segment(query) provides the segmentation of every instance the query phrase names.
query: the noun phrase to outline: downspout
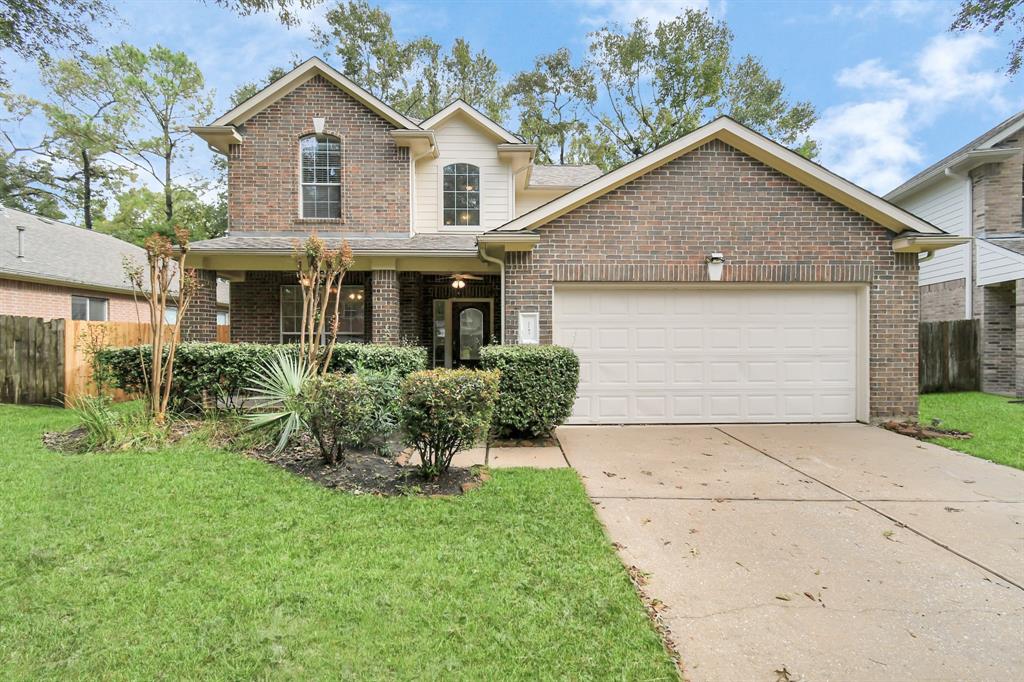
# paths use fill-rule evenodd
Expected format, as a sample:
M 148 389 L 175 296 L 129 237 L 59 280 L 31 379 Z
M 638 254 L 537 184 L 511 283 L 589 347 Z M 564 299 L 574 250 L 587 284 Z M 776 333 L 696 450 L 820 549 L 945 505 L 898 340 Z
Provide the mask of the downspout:
M 926 251 L 924 257 L 918 259 L 918 264 L 926 262 L 930 260 L 934 257 L 935 253 L 934 251 Z
M 479 254 L 482 260 L 499 265 L 500 275 L 499 311 L 501 322 L 501 344 L 505 345 L 507 321 L 505 314 L 505 264 L 503 259 L 499 259 L 488 255 L 484 245 L 478 241 Z

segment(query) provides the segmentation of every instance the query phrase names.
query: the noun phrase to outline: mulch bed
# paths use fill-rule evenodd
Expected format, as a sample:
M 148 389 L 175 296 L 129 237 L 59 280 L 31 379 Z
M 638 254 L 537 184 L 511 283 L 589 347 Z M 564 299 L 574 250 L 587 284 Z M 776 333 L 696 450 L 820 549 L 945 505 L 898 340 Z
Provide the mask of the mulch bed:
M 85 444 L 86 430 L 84 427 L 79 427 L 65 432 L 58 431 L 50 432 L 45 432 L 42 436 L 42 441 L 45 447 L 56 452 L 67 453 L 83 453 L 87 448 Z
M 907 436 L 920 440 L 926 440 L 938 438 L 949 438 L 963 440 L 970 439 L 974 434 L 952 429 L 946 429 L 936 426 L 928 426 L 913 422 L 904 422 L 890 421 L 882 424 L 883 428 Z
M 314 442 L 307 438 L 302 438 L 279 453 L 274 453 L 271 446 L 255 449 L 245 453 L 254 458 L 284 468 L 292 473 L 325 487 L 353 493 L 386 496 L 414 495 L 431 496 L 448 496 L 461 494 L 478 487 L 490 477 L 483 470 L 451 467 L 447 473 L 433 480 L 424 479 L 418 467 L 401 464 L 407 457 L 392 458 L 368 451 L 350 451 L 345 456 L 344 461 L 332 466 L 324 463 Z

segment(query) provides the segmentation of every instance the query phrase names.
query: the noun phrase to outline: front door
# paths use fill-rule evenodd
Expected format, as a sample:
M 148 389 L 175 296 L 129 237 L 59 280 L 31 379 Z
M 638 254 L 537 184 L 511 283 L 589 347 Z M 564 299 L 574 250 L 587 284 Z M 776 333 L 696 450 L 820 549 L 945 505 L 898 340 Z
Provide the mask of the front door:
M 490 343 L 490 306 L 488 302 L 462 302 L 454 301 L 452 305 L 452 358 L 454 367 L 475 367 L 479 365 L 481 348 Z

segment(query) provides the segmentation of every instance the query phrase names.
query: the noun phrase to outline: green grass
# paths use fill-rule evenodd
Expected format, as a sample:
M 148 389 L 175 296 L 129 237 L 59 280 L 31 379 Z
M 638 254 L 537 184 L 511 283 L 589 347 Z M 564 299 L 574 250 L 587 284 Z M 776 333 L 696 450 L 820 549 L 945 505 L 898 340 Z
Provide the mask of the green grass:
M 440 679 L 674 679 L 674 668 L 600 527 L 574 471 L 499 470 L 485 488 L 456 499 L 362 497 L 326 490 L 271 466 L 193 443 L 150 453 L 59 455 L 41 447 L 41 431 L 72 426 L 73 414 L 52 408 L 0 407 L 0 679 Z
M 941 427 L 971 432 L 973 437 L 966 440 L 943 438 L 932 441 L 946 447 L 1019 469 L 1024 469 L 1024 404 L 1011 404 L 1008 398 L 976 392 L 925 394 L 920 397 L 920 420 L 922 424 L 930 424 L 933 418 L 942 419 Z

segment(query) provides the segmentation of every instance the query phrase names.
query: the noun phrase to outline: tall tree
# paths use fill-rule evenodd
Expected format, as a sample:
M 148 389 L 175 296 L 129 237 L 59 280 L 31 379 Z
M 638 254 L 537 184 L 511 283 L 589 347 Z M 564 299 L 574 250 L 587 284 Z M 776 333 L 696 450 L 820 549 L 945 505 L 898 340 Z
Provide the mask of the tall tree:
M 97 230 L 141 246 L 150 235 L 157 233 L 169 238 L 175 236 L 175 225 L 188 228 L 190 239 L 206 239 L 222 236 L 226 228 L 226 204 L 219 194 L 213 200 L 201 198 L 195 190 L 190 188 L 174 187 L 175 224 L 170 224 L 166 218 L 163 193 L 143 187 L 134 187 L 117 195 L 115 208 L 109 218 L 100 217 L 95 225 Z
M 496 63 L 482 49 L 474 53 L 468 42 L 459 36 L 453 43 L 450 53 L 443 58 L 441 82 L 447 101 L 461 99 L 481 110 L 492 119 L 499 122 L 503 120 L 509 108 L 509 98 L 499 78 L 499 71 Z
M 1010 77 L 1014 77 L 1024 64 L 1024 0 L 962 0 L 959 11 L 950 28 L 951 31 L 982 30 L 990 29 L 997 34 L 1010 27 L 1016 36 L 1011 45 L 1007 59 L 1006 72 Z
M 586 108 L 595 104 L 597 96 L 593 73 L 584 66 L 574 67 L 569 49 L 561 48 L 553 53 L 536 57 L 533 70 L 518 73 L 509 84 L 507 91 L 519 112 L 519 135 L 538 146 L 538 155 L 545 163 L 567 163 L 573 141 L 587 132 Z
M 366 0 L 341 0 L 326 13 L 327 29 L 315 28 L 314 40 L 327 53 L 331 52 L 340 59 L 339 68 L 351 79 L 389 105 L 406 115 L 422 119 L 430 116 L 455 99 L 461 98 L 500 122 L 508 110 L 508 98 L 500 81 L 498 66 L 483 50 L 474 52 L 465 38 L 456 38 L 449 52 L 443 54 L 441 46 L 427 36 L 403 42 L 395 36 L 390 15 L 383 9 L 371 6 Z
M 158 45 L 146 52 L 123 42 L 107 51 L 109 67 L 115 78 L 108 86 L 113 97 L 119 102 L 130 103 L 133 108 L 133 121 L 139 124 L 124 131 L 126 152 L 120 156 L 162 188 L 164 215 L 168 228 L 173 227 L 175 188 L 191 186 L 188 176 L 178 165 L 191 148 L 190 124 L 207 119 L 212 112 L 212 94 L 205 90 L 204 78 L 198 67 L 183 53 Z
M 0 155 L 0 206 L 13 208 L 34 214 L 63 221 L 67 217 L 61 207 L 60 199 L 48 188 L 53 185 L 52 170 L 48 164 L 20 159 L 17 153 L 11 150 L 1 150 Z
M 101 202 L 117 189 L 132 175 L 123 165 L 114 162 L 112 157 L 123 145 L 121 134 L 130 119 L 130 109 L 115 99 L 106 86 L 114 77 L 105 58 L 84 55 L 76 59 L 67 59 L 41 64 L 41 80 L 48 92 L 45 100 L 9 95 L 4 98 L 7 109 L 26 115 L 37 111 L 42 113 L 50 129 L 38 145 L 16 150 L 40 157 L 40 163 L 50 169 L 46 185 L 62 203 L 80 213 L 84 227 L 92 230 L 97 201 Z
M 611 24 L 591 34 L 590 61 L 605 95 L 606 109 L 589 108 L 600 136 L 614 140 L 623 161 L 638 157 L 694 129 L 716 114 L 729 114 L 744 123 L 806 152 L 814 150 L 806 134 L 815 120 L 814 108 L 807 102 L 788 103 L 781 81 L 770 79 L 757 58 L 748 55 L 735 62 L 731 59 L 732 35 L 724 21 L 716 21 L 705 11 L 686 10 L 675 19 L 659 23 L 653 30 L 645 19 L 636 20 L 627 30 Z
M 94 41 L 91 31 L 93 23 L 107 21 L 111 15 L 111 10 L 106 0 L 4 0 L 0 5 L 0 86 L 7 87 L 6 68 L 7 64 L 2 55 L 8 50 L 28 61 L 48 61 L 53 52 L 59 50 L 77 51 Z

